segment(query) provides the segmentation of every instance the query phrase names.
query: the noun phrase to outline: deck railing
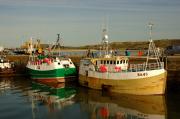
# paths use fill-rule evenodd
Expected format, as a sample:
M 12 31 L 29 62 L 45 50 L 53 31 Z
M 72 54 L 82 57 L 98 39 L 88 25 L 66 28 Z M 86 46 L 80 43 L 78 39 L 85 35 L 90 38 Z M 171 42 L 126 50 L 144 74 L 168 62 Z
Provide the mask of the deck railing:
M 141 64 L 130 64 L 128 70 L 128 71 L 132 72 L 143 71 L 148 70 L 146 71 L 151 70 L 163 69 L 164 67 L 164 62 L 160 62 L 158 63 L 149 63 L 148 62 L 147 67 L 145 63 Z
M 110 69 L 107 67 L 106 66 L 102 67 L 96 67 L 95 66 L 94 71 L 102 72 L 106 73 L 105 72 L 117 73 L 122 72 L 131 72 L 146 71 L 153 70 L 164 69 L 164 62 L 159 62 L 157 63 L 151 63 L 145 64 L 147 63 L 137 64 L 129 64 L 128 68 L 126 69 L 128 70 L 124 70 L 120 68 L 121 69 L 114 68 L 114 70 Z M 92 69 L 91 69 L 92 71 L 94 70 Z M 86 66 L 85 64 L 84 66 Z

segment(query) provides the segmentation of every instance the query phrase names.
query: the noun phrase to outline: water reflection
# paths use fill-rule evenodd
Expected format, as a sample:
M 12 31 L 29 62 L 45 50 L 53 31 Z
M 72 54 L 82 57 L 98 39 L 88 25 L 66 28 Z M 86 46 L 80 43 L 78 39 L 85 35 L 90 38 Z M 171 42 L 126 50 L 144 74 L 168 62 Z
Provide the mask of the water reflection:
M 65 115 L 61 112 L 66 109 L 64 108 L 67 107 L 71 107 L 74 103 L 73 98 L 76 94 L 76 91 L 74 87 L 66 86 L 63 83 L 59 84 L 54 83 L 50 84 L 44 84 L 37 82 L 33 82 L 29 79 L 27 79 L 23 77 L 13 77 L 11 78 L 1 78 L 0 81 L 0 106 L 1 104 L 0 113 L 1 111 L 0 119 L 7 119 L 11 118 L 18 119 L 48 119 L 55 119 L 63 117 L 64 119 Z
M 0 113 L 1 111 L 0 119 L 11 119 L 9 118 L 18 119 L 79 119 L 167 119 L 165 96 L 140 96 L 126 95 L 111 93 L 112 94 L 103 93 L 100 91 L 94 90 L 90 90 L 86 88 L 81 87 L 77 87 L 74 84 L 70 85 L 66 85 L 62 83 L 57 84 L 57 83 L 46 84 L 37 82 L 32 82 L 32 80 L 21 77 L 10 78 L 0 79 Z M 179 116 L 179 103 L 180 95 L 170 96 L 167 95 L 168 106 L 168 116 L 172 119 Z
M 6 90 L 11 88 L 11 82 L 10 81 L 3 78 L 1 78 L 0 83 L 0 94 L 3 94 Z
M 116 93 L 111 94 L 107 94 L 105 95 L 100 92 L 92 90 L 88 90 L 84 91 L 81 90 L 78 94 L 76 98 L 80 99 L 81 109 L 84 110 L 88 113 L 89 113 L 91 119 L 165 119 L 166 115 L 166 109 L 165 100 L 164 96 L 140 96 L 126 95 L 114 94 Z
M 76 90 L 74 88 L 70 87 L 65 87 L 65 84 L 63 83 L 55 83 L 49 84 L 51 83 L 45 84 L 37 82 L 32 82 L 32 88 L 33 89 L 29 90 L 29 95 L 35 100 L 37 100 L 48 103 L 49 104 L 57 103 L 58 104 L 68 100 L 75 96 L 76 92 Z
M 42 105 L 46 105 L 44 106 L 48 107 L 48 112 L 53 113 L 51 112 L 56 112 L 62 108 L 68 105 L 70 105 L 74 103 L 75 102 L 71 99 L 75 96 L 76 92 L 76 90 L 74 88 L 70 87 L 65 87 L 65 83 L 50 83 L 46 84 L 41 82 L 42 83 L 36 82 L 32 82 L 32 89 L 28 91 L 28 95 L 31 97 L 32 105 L 32 112 L 34 119 L 37 111 L 37 108 L 41 106 Z

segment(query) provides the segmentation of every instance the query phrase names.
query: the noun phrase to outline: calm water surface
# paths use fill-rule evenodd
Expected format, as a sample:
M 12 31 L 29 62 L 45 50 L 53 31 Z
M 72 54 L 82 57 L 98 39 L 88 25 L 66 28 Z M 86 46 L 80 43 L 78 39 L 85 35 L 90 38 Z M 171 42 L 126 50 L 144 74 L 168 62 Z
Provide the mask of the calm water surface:
M 109 94 L 98 91 L 85 88 L 77 86 L 77 84 L 43 84 L 31 81 L 32 80 L 22 77 L 17 77 L 13 78 L 0 78 L 0 119 L 180 119 L 180 93 L 167 94 L 166 96 L 142 96 L 122 95 L 113 93 Z

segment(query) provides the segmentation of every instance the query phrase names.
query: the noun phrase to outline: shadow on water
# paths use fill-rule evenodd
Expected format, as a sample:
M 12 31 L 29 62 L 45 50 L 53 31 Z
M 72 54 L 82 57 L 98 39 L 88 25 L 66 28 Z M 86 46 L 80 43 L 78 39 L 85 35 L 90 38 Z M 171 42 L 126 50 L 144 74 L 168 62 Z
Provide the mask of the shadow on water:
M 180 117 L 180 71 L 168 71 L 167 89 L 166 97 L 168 110 L 168 119 L 179 119 Z
M 180 71 L 168 71 L 168 75 L 167 86 L 167 93 L 179 93 L 180 91 Z
M 62 83 L 58 83 L 44 84 L 36 82 L 24 77 L 11 77 L 6 78 L 0 78 L 0 113 L 1 111 L 0 119 L 7 119 L 11 118 L 16 119 L 74 119 L 179 119 L 180 115 L 180 95 L 178 90 L 171 92 L 169 88 L 165 96 L 157 95 L 159 96 L 143 96 L 125 95 L 114 93 L 108 93 L 90 89 L 78 86 L 76 83 L 70 83 L 66 84 Z

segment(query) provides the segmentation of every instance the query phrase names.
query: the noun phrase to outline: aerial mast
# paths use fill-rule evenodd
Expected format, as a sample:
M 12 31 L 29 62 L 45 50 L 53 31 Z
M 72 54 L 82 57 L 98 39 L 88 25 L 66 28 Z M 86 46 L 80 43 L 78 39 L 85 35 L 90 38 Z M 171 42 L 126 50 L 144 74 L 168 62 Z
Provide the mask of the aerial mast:
M 58 35 L 56 45 L 58 49 L 59 47 L 59 50 L 61 46 L 60 41 L 60 34 L 56 34 Z
M 108 44 L 109 46 L 108 42 L 109 43 L 108 39 L 107 30 L 105 27 L 103 30 L 102 44 L 103 50 L 105 50 L 105 55 L 108 55 L 108 49 L 109 51 Z
M 148 24 L 149 30 L 149 46 L 147 54 L 146 64 L 145 67 L 145 71 L 147 69 L 147 65 L 149 60 L 150 55 L 151 55 L 156 59 L 158 66 L 161 66 L 159 55 L 159 54 L 155 45 L 152 39 L 152 28 L 154 24 L 150 23 Z
M 152 41 L 152 28 L 154 24 L 150 23 L 148 24 L 149 30 L 150 41 Z
M 58 37 L 57 38 L 56 42 L 52 47 L 52 49 L 55 49 L 53 50 L 58 49 L 58 51 L 61 47 L 60 40 L 60 34 L 57 34 Z
M 57 39 L 55 43 L 52 47 L 51 49 L 55 51 L 56 50 L 57 50 L 59 55 L 60 55 L 60 50 L 61 46 L 60 42 L 61 38 L 60 40 L 60 34 L 57 34 Z
M 101 44 L 102 48 L 101 46 L 102 50 L 103 51 L 104 51 L 105 56 L 108 56 L 109 54 L 109 43 L 108 39 L 109 39 L 107 31 L 107 15 L 106 18 L 104 20 L 104 24 L 102 26 L 102 44 L 101 42 L 102 46 Z

